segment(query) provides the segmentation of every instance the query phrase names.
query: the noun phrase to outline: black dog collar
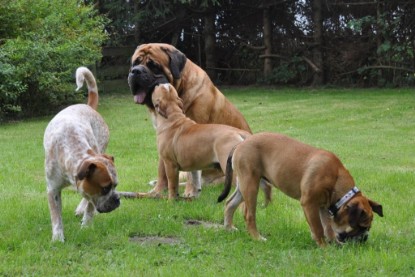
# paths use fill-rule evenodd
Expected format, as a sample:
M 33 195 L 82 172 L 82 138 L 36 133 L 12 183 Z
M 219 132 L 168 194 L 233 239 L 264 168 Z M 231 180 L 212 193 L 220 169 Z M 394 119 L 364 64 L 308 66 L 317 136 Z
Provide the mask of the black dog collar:
M 331 216 L 335 216 L 339 209 L 357 194 L 360 190 L 356 187 L 353 188 L 353 189 L 348 192 L 339 200 L 334 204 L 331 205 L 328 209 L 328 211 Z

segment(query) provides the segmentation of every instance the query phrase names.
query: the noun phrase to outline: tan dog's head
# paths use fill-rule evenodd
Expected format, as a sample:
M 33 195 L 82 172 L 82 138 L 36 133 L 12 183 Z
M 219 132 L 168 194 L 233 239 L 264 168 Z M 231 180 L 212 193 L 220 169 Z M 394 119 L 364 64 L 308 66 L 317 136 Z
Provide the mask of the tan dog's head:
M 360 192 L 351 199 L 337 211 L 333 217 L 333 229 L 336 234 L 337 240 L 341 243 L 349 241 L 363 242 L 367 240 L 372 221 L 374 216 L 373 212 L 378 214 L 379 216 L 383 217 L 383 210 L 381 205 L 365 197 Z
M 182 100 L 178 95 L 176 89 L 172 85 L 168 84 L 163 84 L 156 86 L 152 95 L 152 101 L 156 112 L 160 115 L 166 119 L 168 119 L 169 115 L 175 113 L 179 113 L 183 114 L 183 104 Z
M 184 54 L 171 45 L 158 43 L 142 44 L 137 48 L 131 59 L 132 64 L 130 70 L 128 81 L 131 91 L 134 96 L 134 101 L 138 104 L 144 104 L 152 109 L 154 108 L 151 100 L 151 94 L 156 85 L 166 83 L 175 84 L 181 77 L 181 73 L 186 63 L 187 58 Z
M 109 212 L 119 207 L 120 203 L 120 199 L 118 195 L 115 191 L 115 189 L 118 183 L 116 170 L 115 169 L 113 157 L 105 154 L 94 154 L 92 150 L 88 150 L 88 152 L 91 156 L 83 161 L 78 169 L 77 178 L 77 187 L 82 196 L 94 204 L 95 207 L 98 212 L 103 213 Z

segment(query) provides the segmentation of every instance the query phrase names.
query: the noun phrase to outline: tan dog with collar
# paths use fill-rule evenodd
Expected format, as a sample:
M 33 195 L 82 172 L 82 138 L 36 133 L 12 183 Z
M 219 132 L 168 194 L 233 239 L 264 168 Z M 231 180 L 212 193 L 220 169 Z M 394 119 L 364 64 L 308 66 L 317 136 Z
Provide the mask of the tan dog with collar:
M 260 133 L 251 136 L 237 146 L 234 152 L 230 154 L 228 163 L 231 165 L 226 169 L 227 180 L 232 179 L 232 169 L 237 177 L 237 187 L 235 191 L 227 201 L 225 211 L 225 227 L 233 229 L 233 215 L 239 204 L 245 201 L 245 219 L 249 233 L 256 239 L 263 239 L 258 232 L 256 226 L 256 208 L 258 185 L 262 177 L 268 181 L 287 195 L 300 201 L 306 218 L 311 230 L 312 237 L 318 245 L 322 246 L 326 245 L 325 237 L 330 241 L 335 240 L 341 244 L 347 240 L 366 241 L 373 217 L 373 211 L 383 217 L 383 211 L 381 205 L 365 197 L 355 186 L 354 180 L 342 163 L 333 153 L 307 145 L 283 135 L 268 133 Z M 220 203 L 229 193 L 231 184 L 226 181 L 224 191 L 218 199 Z
M 194 121 L 186 117 L 183 111 L 183 102 L 172 85 L 168 84 L 163 84 L 155 87 L 152 97 L 153 104 L 157 113 L 157 142 L 160 159 L 162 165 L 159 169 L 158 176 L 162 179 L 165 172 L 168 180 L 168 185 L 169 199 L 175 199 L 178 195 L 178 183 L 179 171 L 189 171 L 220 167 L 224 171 L 226 167 L 227 158 L 233 147 L 244 140 L 246 137 L 251 136 L 249 132 L 225 125 L 213 124 L 198 124 Z
M 76 215 L 83 215 L 82 226 L 88 225 L 96 211 L 103 213 L 109 212 L 117 208 L 120 204 L 119 196 L 115 191 L 118 182 L 113 157 L 104 154 L 109 138 L 109 132 L 108 127 L 96 109 L 98 105 L 98 92 L 95 79 L 92 73 L 86 67 L 79 67 L 76 73 L 76 78 L 78 89 L 82 87 L 85 80 L 88 86 L 88 105 L 80 104 L 70 106 L 58 113 L 49 123 L 44 133 L 45 169 L 49 206 L 52 225 L 52 241 L 64 241 L 64 236 L 62 218 L 61 190 L 65 187 L 71 185 L 77 188 L 83 198 L 76 210 Z

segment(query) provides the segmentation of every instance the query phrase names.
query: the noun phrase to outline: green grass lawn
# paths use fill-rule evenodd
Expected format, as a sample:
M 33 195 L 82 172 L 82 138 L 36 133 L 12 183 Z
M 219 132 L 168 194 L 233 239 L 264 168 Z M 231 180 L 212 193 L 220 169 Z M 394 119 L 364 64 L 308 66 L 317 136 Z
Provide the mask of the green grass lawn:
M 385 217 L 375 217 L 368 242 L 362 245 L 330 246 L 324 249 L 318 248 L 312 239 L 299 202 L 288 198 L 277 190 L 273 190 L 273 202 L 266 208 L 259 208 L 257 212 L 257 228 L 269 241 L 259 242 L 250 239 L 240 213 L 235 213 L 235 223 L 240 231 L 230 233 L 220 228 L 184 224 L 190 219 L 221 225 L 223 218 L 223 203 L 217 205 L 216 200 L 222 189 L 222 185 L 204 187 L 200 198 L 191 202 L 144 199 L 136 200 L 123 200 L 120 208 L 109 214 L 98 214 L 89 228 L 80 229 L 80 219 L 74 216 L 74 210 L 82 197 L 70 189 L 63 192 L 63 218 L 66 243 L 51 243 L 51 228 L 45 187 L 42 143 L 44 130 L 51 117 L 0 125 L 0 276 L 16 276 L 23 275 L 46 276 L 78 275 L 89 276 L 340 276 L 415 276 L 415 92 L 410 89 L 379 90 L 335 89 L 314 90 L 241 88 L 221 90 L 242 111 L 254 132 L 266 131 L 281 132 L 305 142 L 331 151 L 337 154 L 354 177 L 358 187 L 370 198 L 382 204 Z M 133 103 L 131 94 L 126 92 L 112 95 L 102 94 L 99 110 L 111 129 L 111 138 L 107 153 L 114 155 L 119 175 L 119 191 L 149 191 L 147 182 L 155 178 L 157 173 L 157 157 L 155 133 L 146 109 Z M 150 236 L 169 238 L 175 243 L 141 241 L 140 237 Z M 264 197 L 260 194 L 260 204 Z

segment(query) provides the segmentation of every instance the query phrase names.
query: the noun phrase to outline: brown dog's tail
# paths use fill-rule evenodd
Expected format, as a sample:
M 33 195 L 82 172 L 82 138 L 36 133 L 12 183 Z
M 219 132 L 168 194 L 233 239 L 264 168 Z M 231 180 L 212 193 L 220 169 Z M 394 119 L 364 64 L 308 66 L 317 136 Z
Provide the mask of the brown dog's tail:
M 95 110 L 97 110 L 98 104 L 98 90 L 95 78 L 91 71 L 88 68 L 84 67 L 79 67 L 76 71 L 76 77 L 77 91 L 82 87 L 85 81 L 86 81 L 88 90 L 88 100 L 87 104 Z
M 231 189 L 232 182 L 233 178 L 233 173 L 232 162 L 233 154 L 238 144 L 234 146 L 229 154 L 227 161 L 226 167 L 225 176 L 224 188 L 221 194 L 218 198 L 218 203 L 222 202 L 228 195 Z

